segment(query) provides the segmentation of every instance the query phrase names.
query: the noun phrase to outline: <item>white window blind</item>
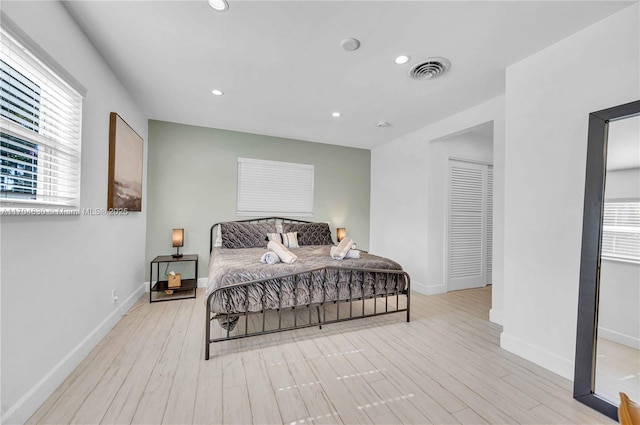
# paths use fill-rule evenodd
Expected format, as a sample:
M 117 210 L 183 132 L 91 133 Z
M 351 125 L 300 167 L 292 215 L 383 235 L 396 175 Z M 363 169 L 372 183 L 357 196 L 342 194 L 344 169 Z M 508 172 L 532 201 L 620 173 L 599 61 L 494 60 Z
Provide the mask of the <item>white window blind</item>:
M 262 160 L 243 158 L 238 158 L 238 176 L 237 215 L 270 215 L 313 216 L 314 177 L 314 165 Z
M 53 209 L 75 209 L 79 208 L 80 188 L 80 171 L 82 95 L 33 53 L 31 48 L 4 26 L 1 29 L 0 74 L 0 210 L 30 208 Z
M 640 202 L 605 202 L 603 216 L 603 229 L 601 254 L 603 258 L 635 262 L 640 262 Z

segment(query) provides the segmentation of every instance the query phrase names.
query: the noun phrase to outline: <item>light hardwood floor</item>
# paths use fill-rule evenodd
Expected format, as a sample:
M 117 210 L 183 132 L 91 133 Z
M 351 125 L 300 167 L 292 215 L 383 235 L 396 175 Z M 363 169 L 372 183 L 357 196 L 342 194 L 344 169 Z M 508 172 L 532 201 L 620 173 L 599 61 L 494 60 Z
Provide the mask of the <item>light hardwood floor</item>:
M 595 386 L 595 393 L 617 405 L 620 403 L 619 393 L 624 391 L 631 400 L 640 400 L 640 350 L 636 349 L 599 337 L 597 344 L 597 354 Z
M 592 424 L 614 422 L 572 399 L 572 383 L 499 348 L 500 327 L 488 321 L 491 293 L 488 287 L 433 296 L 412 295 L 412 322 L 407 324 L 403 313 L 330 325 L 213 344 L 211 360 L 203 361 L 205 308 L 202 291 L 196 299 L 149 304 L 145 295 L 139 301 L 30 419 L 28 423 L 128 424 L 286 423 L 291 424 L 375 423 L 380 424 L 416 423 L 421 424 Z

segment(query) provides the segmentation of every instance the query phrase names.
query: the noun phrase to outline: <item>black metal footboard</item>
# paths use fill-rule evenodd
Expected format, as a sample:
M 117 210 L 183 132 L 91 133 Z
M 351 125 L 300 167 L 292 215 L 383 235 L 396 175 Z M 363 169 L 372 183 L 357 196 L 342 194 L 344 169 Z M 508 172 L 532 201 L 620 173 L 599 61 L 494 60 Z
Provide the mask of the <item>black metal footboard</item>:
M 352 268 L 330 266 L 229 285 L 212 291 L 207 297 L 206 314 L 205 359 L 209 360 L 211 343 L 279 332 L 339 322 L 394 313 L 406 312 L 406 321 L 410 322 L 410 276 L 401 270 Z M 212 338 L 212 323 L 216 319 L 220 324 L 220 335 Z

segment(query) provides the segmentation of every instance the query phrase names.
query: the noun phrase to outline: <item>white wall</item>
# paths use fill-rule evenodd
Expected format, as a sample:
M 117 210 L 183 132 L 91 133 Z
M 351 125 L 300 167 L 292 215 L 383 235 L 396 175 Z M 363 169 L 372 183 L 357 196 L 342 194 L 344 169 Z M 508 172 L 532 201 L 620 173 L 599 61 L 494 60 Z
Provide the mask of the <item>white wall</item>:
M 635 348 L 640 350 L 640 264 L 603 259 L 601 263 L 601 269 L 598 328 L 598 336 Z
M 427 280 L 430 284 L 428 289 L 429 293 L 447 292 L 445 269 L 446 255 L 447 250 L 446 245 L 447 213 L 449 181 L 449 157 L 479 161 L 493 163 L 493 137 L 484 134 L 473 132 L 465 132 L 451 137 L 447 137 L 430 142 L 428 148 L 427 172 L 428 176 L 427 181 L 429 213 L 427 217 L 427 254 L 430 264 L 427 274 Z
M 28 217 L 4 217 L 0 218 L 1 233 L 2 325 L 2 423 L 22 423 L 29 417 L 120 318 L 131 303 L 142 293 L 144 277 L 146 202 L 143 198 L 143 212 L 126 216 Z M 106 208 L 108 164 L 109 112 L 116 111 L 146 140 L 147 136 L 147 118 L 139 108 L 59 2 L 34 2 L 2 1 L 2 11 L 87 89 L 83 107 L 81 208 Z M 117 289 L 120 301 L 112 305 L 111 294 L 113 287 Z
M 619 200 L 640 199 L 640 168 L 634 168 L 621 170 L 607 171 L 606 177 L 605 200 Z
M 507 68 L 506 79 L 506 114 L 504 268 L 504 328 L 501 340 L 502 347 L 570 379 L 573 378 L 581 239 L 586 155 L 588 113 L 640 98 L 640 54 L 639 12 L 637 3 Z
M 598 336 L 623 344 L 640 349 L 640 296 L 640 264 L 603 259 L 601 264 L 600 279 Z M 606 178 L 605 201 L 640 199 L 640 168 L 607 171 Z
M 503 250 L 501 229 L 504 180 L 504 97 L 501 96 L 437 122 L 422 129 L 372 150 L 371 161 L 371 230 L 370 241 L 371 251 L 397 260 L 410 275 L 412 280 L 412 289 L 425 293 L 441 292 L 442 276 L 437 270 L 442 267 L 442 252 L 437 259 L 429 254 L 429 221 L 435 212 L 432 208 L 440 209 L 441 205 L 430 205 L 428 189 L 430 182 L 429 170 L 430 158 L 429 145 L 431 141 L 492 121 L 494 128 L 494 244 L 493 248 L 494 258 L 492 320 L 500 323 L 502 315 L 502 254 Z

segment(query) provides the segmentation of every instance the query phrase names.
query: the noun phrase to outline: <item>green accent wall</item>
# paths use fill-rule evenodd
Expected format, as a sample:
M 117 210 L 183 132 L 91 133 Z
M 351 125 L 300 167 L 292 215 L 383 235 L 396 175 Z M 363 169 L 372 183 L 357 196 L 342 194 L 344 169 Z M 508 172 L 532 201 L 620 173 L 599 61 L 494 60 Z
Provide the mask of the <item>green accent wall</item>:
M 150 120 L 149 125 L 147 175 L 147 191 L 146 280 L 149 280 L 149 263 L 156 255 L 172 254 L 171 233 L 173 228 L 185 228 L 185 242 L 181 252 L 199 255 L 199 278 L 207 277 L 209 250 L 209 229 L 217 222 L 252 218 L 236 215 L 237 175 L 237 157 L 310 164 L 314 165 L 314 217 L 296 217 L 310 221 L 329 222 L 334 240 L 336 227 L 346 227 L 348 235 L 363 249 L 369 250 L 370 150 L 360 149 L 216 129 Z M 177 272 L 182 271 L 179 267 L 171 267 Z

